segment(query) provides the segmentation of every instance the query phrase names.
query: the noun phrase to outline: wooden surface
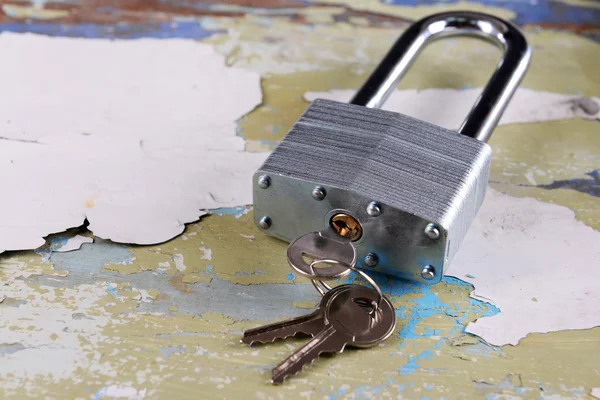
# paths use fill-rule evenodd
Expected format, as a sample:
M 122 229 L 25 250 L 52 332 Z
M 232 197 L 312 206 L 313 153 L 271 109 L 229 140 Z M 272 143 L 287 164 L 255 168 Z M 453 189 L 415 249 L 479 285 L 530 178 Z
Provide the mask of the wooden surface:
M 371 350 L 348 350 L 340 355 L 324 357 L 282 386 L 269 385 L 270 369 L 307 339 L 298 338 L 252 348 L 238 343 L 243 329 L 308 312 L 320 298 L 309 283 L 290 272 L 285 259 L 286 244 L 263 235 L 253 224 L 251 205 L 234 208 L 213 210 L 172 241 L 154 246 L 131 246 L 98 239 L 76 251 L 63 253 L 55 251 L 74 234 L 95 237 L 83 227 L 49 237 L 45 246 L 35 251 L 0 254 L 0 326 L 13 333 L 0 340 L 0 397 L 5 398 L 243 398 L 448 398 L 591 398 L 592 389 L 600 386 L 600 328 L 531 334 L 515 345 L 493 346 L 463 330 L 468 323 L 501 312 L 493 305 L 470 297 L 472 285 L 451 276 L 433 288 L 377 277 L 397 308 L 398 330 L 390 340 Z M 523 84 L 532 89 L 595 96 L 600 95 L 600 7 L 595 0 L 482 1 L 465 5 L 449 1 L 392 1 L 396 6 L 383 5 L 375 1 L 304 2 L 291 0 L 206 2 L 153 1 L 25 2 L 4 0 L 0 24 L 5 31 L 41 33 L 45 35 L 116 39 L 182 37 L 210 42 L 231 64 L 261 72 L 264 103 L 238 121 L 240 134 L 246 139 L 247 152 L 272 149 L 307 106 L 303 93 L 357 88 L 408 22 L 438 10 L 458 8 L 484 10 L 513 20 L 523 28 L 534 48 L 534 60 Z M 572 119 L 561 121 L 500 126 L 490 142 L 495 152 L 490 184 L 494 189 L 515 197 L 529 197 L 571 208 L 579 221 L 600 231 L 600 124 L 595 120 Z M 497 60 L 486 56 L 474 65 L 471 57 L 455 58 L 436 44 L 424 52 L 400 88 L 483 86 Z M 487 45 L 458 41 L 455 46 L 465 54 Z M 532 182 L 526 175 L 533 166 L 550 172 Z M 356 56 L 356 41 L 361 41 L 366 55 Z M 20 338 L 35 340 L 39 345 L 30 349 Z M 583 260 L 596 267 L 599 260 Z

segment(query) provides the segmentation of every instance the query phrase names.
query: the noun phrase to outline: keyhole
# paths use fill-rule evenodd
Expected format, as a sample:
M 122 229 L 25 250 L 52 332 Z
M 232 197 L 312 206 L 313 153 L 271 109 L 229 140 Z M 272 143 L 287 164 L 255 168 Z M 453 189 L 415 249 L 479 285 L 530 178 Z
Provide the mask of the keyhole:
M 313 267 L 315 269 L 326 269 L 331 267 L 336 264 L 335 262 L 318 258 L 311 255 L 307 253 L 302 253 L 302 258 L 305 263 L 309 265 L 313 264 L 314 262 Z
M 362 227 L 358 220 L 352 216 L 347 214 L 340 213 L 333 216 L 330 221 L 330 225 L 337 234 L 352 241 L 356 241 L 361 237 L 362 233 Z
M 365 298 L 358 297 L 353 299 L 354 303 L 356 304 L 364 310 L 367 314 L 372 315 L 375 310 L 375 305 L 372 300 Z

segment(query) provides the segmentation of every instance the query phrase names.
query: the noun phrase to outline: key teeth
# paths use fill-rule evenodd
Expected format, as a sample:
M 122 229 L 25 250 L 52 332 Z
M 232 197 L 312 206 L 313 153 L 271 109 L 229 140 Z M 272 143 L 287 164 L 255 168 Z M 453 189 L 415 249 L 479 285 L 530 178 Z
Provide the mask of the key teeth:
M 280 340 L 284 340 L 288 338 L 293 337 L 301 333 L 303 334 L 307 334 L 308 333 L 302 331 L 299 331 L 283 336 L 274 337 L 270 340 L 266 339 L 263 340 L 259 339 L 253 339 L 249 341 L 244 341 L 244 337 L 240 341 L 249 345 L 253 345 L 257 343 L 260 344 L 275 343 L 275 342 Z M 313 336 L 315 336 L 309 333 L 308 335 Z
M 304 369 L 308 366 L 312 366 L 316 360 L 320 358 L 321 354 L 326 353 L 332 353 L 339 354 L 343 353 L 344 350 L 346 346 L 345 344 L 340 350 L 323 350 L 319 352 L 318 352 L 317 356 L 310 361 L 310 362 L 303 364 L 301 368 L 297 371 L 291 374 L 286 374 L 282 376 L 280 380 L 275 381 L 274 379 L 271 379 L 271 383 L 274 384 L 282 384 L 288 377 L 292 377 L 295 376 L 304 371 Z

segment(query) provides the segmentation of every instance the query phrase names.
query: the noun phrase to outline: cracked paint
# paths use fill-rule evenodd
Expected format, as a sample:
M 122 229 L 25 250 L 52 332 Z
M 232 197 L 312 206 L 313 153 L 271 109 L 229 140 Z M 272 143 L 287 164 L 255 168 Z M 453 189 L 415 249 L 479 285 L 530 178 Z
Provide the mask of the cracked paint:
M 203 302 L 193 301 L 186 308 L 181 300 L 173 299 L 167 304 L 178 304 L 177 309 L 160 308 L 164 287 L 139 278 L 153 274 L 149 271 L 127 276 L 136 283 L 119 282 L 120 274 L 103 271 L 99 263 L 93 268 L 82 266 L 87 283 L 71 279 L 79 274 L 76 266 L 63 261 L 70 274 L 55 279 L 49 267 L 41 273 L 34 265 L 21 262 L 24 255 L 5 261 L 2 270 L 19 279 L 10 297 L 28 300 L 17 312 L 31 319 L 18 324 L 11 316 L 9 326 L 0 322 L 0 333 L 7 343 L 21 343 L 24 348 L 3 356 L 0 366 L 0 393 L 6 398 L 58 393 L 72 397 L 101 393 L 114 397 L 120 393 L 129 398 L 142 394 L 151 399 L 175 393 L 186 398 L 201 388 L 205 395 L 235 397 L 259 392 L 271 397 L 282 391 L 295 398 L 304 392 L 313 397 L 339 394 L 383 397 L 400 395 L 411 398 L 427 393 L 431 397 L 468 397 L 480 390 L 508 395 L 538 392 L 541 384 L 546 392 L 571 397 L 584 382 L 599 378 L 593 367 L 597 356 L 600 330 L 531 335 L 518 346 L 496 347 L 463 332 L 467 323 L 498 312 L 493 307 L 469 297 L 472 286 L 455 278 L 448 278 L 437 286 L 415 285 L 392 281 L 383 276 L 374 276 L 399 310 L 397 335 L 376 348 L 365 350 L 348 349 L 340 355 L 324 357 L 283 386 L 272 386 L 267 382 L 270 368 L 307 339 L 295 338 L 262 346 L 248 346 L 238 343 L 243 330 L 271 320 L 293 315 L 294 299 L 318 298 L 309 282 L 292 285 L 305 288 L 299 292 L 287 290 L 279 295 L 273 290 L 290 285 L 272 284 L 241 286 L 237 290 L 254 288 L 242 302 L 231 302 L 231 290 L 223 287 L 202 297 L 220 305 L 212 311 L 192 311 L 189 306 L 198 307 Z M 30 369 L 30 357 L 53 356 L 52 369 Z M 556 357 L 572 360 L 574 372 L 565 374 L 561 366 L 551 362 Z M 518 385 L 503 384 L 516 368 L 520 371 Z M 282 304 L 278 315 L 270 314 L 264 304 Z M 533 356 L 549 366 L 541 369 L 527 361 Z M 159 286 L 157 293 L 144 299 L 143 290 Z M 427 377 L 427 385 L 414 384 L 420 375 Z M 110 282 L 117 298 L 106 291 L 106 282 Z M 546 351 L 547 343 L 554 343 L 553 353 Z M 573 345 L 580 349 L 579 355 L 572 353 Z M 226 284 L 217 277 L 212 283 Z M 267 296 L 263 299 L 252 299 L 259 294 Z M 237 234 L 238 241 L 248 241 Z M 62 253 L 60 257 L 77 253 Z M 556 376 L 563 377 L 560 385 Z
M 465 117 L 482 92 L 483 88 L 467 88 L 463 89 L 413 89 L 397 90 L 392 93 L 381 109 L 397 112 L 452 130 L 458 130 L 463 122 Z M 600 98 L 590 98 L 577 95 L 537 91 L 525 88 L 518 88 L 512 98 L 498 123 L 499 126 L 511 124 L 527 124 L 558 120 L 566 120 L 574 118 L 581 118 L 593 120 L 600 120 L 600 108 L 592 110 L 587 104 L 592 104 L 599 108 Z M 304 95 L 307 100 L 312 101 L 319 98 L 346 103 L 350 101 L 357 91 L 351 90 L 336 90 L 327 92 L 309 92 Z M 580 106 L 585 99 L 586 108 Z M 433 108 L 436 112 L 432 113 Z
M 372 350 L 346 350 L 343 354 L 321 359 L 285 385 L 274 387 L 268 383 L 270 369 L 307 339 L 299 338 L 251 348 L 238 343 L 243 330 L 259 324 L 304 313 L 320 298 L 304 278 L 289 279 L 283 243 L 266 238 L 252 226 L 250 206 L 214 210 L 200 223 L 189 224 L 179 238 L 157 246 L 123 246 L 96 238 L 96 242 L 69 253 L 51 252 L 48 244 L 36 252 L 0 254 L 0 314 L 12 317 L 0 320 L 0 335 L 12 334 L 7 346 L 25 347 L 0 358 L 0 397 L 8 399 L 30 397 L 66 398 L 123 397 L 167 398 L 176 397 L 238 398 L 474 398 L 477 390 L 491 391 L 488 398 L 584 398 L 597 393 L 600 328 L 526 335 L 517 345 L 495 346 L 464 331 L 469 323 L 497 318 L 497 309 L 471 297 L 472 286 L 460 280 L 447 280 L 436 288 L 393 289 L 398 282 L 388 282 L 387 290 L 403 294 L 392 299 L 401 312 L 397 335 Z M 199 38 L 223 31 L 209 40 L 231 65 L 261 73 L 264 102 L 238 121 L 237 135 L 246 138 L 246 151 L 270 151 L 305 108 L 304 92 L 357 88 L 407 24 L 401 21 L 432 8 L 386 6 L 374 1 L 360 6 L 381 7 L 380 12 L 398 15 L 378 22 L 373 13 L 362 16 L 341 14 L 339 6 L 313 10 L 306 16 L 294 9 L 292 17 L 261 10 L 262 15 L 155 23 L 96 26 L 65 24 L 5 25 L 5 30 L 28 30 L 60 35 L 127 37 L 178 35 Z M 492 186 L 513 196 L 528 197 L 569 207 L 580 221 L 600 231 L 600 209 L 598 198 L 577 190 L 527 187 L 529 175 L 541 186 L 572 179 L 590 179 L 584 174 L 597 170 L 598 122 L 571 120 L 498 127 L 490 142 L 494 150 Z M 536 26 L 524 28 L 536 52 L 524 85 L 530 89 L 597 97 L 597 44 L 576 34 L 578 27 L 565 26 L 558 32 Z M 434 44 L 422 54 L 400 87 L 407 89 L 481 87 L 499 58 L 496 49 L 469 40 Z M 29 363 L 36 364 L 45 353 L 56 359 L 57 371 L 34 369 L 25 375 Z M 504 2 L 491 11 L 520 19 L 523 11 L 509 11 L 515 5 Z M 42 146 L 42 138 L 23 143 L 10 137 L 1 144 Z M 473 270 L 462 279 L 472 278 L 477 287 L 484 276 Z M 94 210 L 97 198 L 85 198 L 84 210 Z M 202 259 L 201 247 L 212 249 L 211 260 Z M 169 282 L 173 277 L 188 290 L 181 292 Z M 564 0 L 590 7 L 587 0 Z M 185 270 L 176 268 L 176 260 L 184 261 Z M 93 132 L 82 130 L 81 137 L 93 137 Z M 3 374 L 6 365 L 14 366 L 9 375 Z M 441 5 L 447 9 L 458 5 L 452 2 Z M 78 296 L 89 296 L 81 305 Z M 134 143 L 141 150 L 148 143 Z M 234 13 L 252 12 L 247 7 Z
M 178 274 L 185 280 L 194 281 L 200 277 L 215 277 L 237 284 L 294 283 L 287 279 L 289 272 L 285 253 L 286 243 L 263 234 L 257 235 L 257 229 L 253 221 L 252 213 L 245 209 L 243 213 L 230 212 L 209 215 L 203 218 L 202 224 L 189 225 L 184 233 L 185 239 L 181 236 L 161 245 L 158 251 L 155 247 L 136 247 L 130 248 L 134 258 L 131 263 L 120 265 L 110 265 L 112 270 L 127 274 L 161 270 L 165 274 Z M 186 261 L 186 270 L 179 270 L 175 268 L 160 268 L 161 263 L 171 261 L 174 253 L 191 254 L 197 255 Z M 261 248 L 260 257 L 256 258 L 257 250 Z M 251 241 L 243 236 L 254 236 Z
M 596 197 L 600 197 L 600 169 L 584 173 L 592 179 L 576 178 L 555 181 L 549 184 L 542 185 L 538 185 L 539 188 L 552 190 L 559 189 L 564 189 L 575 190 Z
M 182 40 L 93 41 L 4 33 L 0 37 L 0 48 L 14 55 L 9 63 L 0 65 L 0 76 L 6 89 L 28 99 L 23 102 L 6 99 L 0 108 L 0 118 L 3 122 L 3 137 L 17 140 L 4 140 L 0 150 L 0 171 L 7 187 L 19 187 L 19 196 L 0 196 L 0 251 L 38 248 L 46 235 L 89 222 L 88 229 L 102 238 L 124 243 L 152 244 L 162 242 L 180 234 L 187 223 L 198 220 L 204 213 L 203 208 L 234 206 L 251 202 L 251 176 L 264 160 L 265 154 L 244 152 L 244 139 L 235 135 L 236 119 L 260 103 L 259 74 L 225 65 L 225 59 L 208 44 Z M 155 79 L 166 71 L 178 71 L 171 79 Z M 35 65 L 44 65 L 44 73 L 40 74 L 33 70 Z M 80 55 L 66 64 L 63 59 L 75 53 Z M 152 229 L 136 229 L 147 225 Z

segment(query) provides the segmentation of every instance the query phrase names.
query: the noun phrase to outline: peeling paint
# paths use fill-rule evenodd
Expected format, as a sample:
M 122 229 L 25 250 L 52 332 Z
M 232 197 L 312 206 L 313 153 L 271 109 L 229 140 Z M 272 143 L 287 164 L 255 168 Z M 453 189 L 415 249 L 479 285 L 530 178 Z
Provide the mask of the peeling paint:
M 458 130 L 465 118 L 484 88 L 470 88 L 468 89 L 415 89 L 397 90 L 393 92 L 385 103 L 382 109 L 401 113 L 452 130 Z M 498 123 L 499 125 L 536 123 L 540 122 L 578 118 L 582 118 L 595 120 L 600 119 L 600 98 L 591 98 L 574 95 L 537 91 L 525 88 L 518 88 Z M 310 101 L 320 98 L 347 103 L 356 92 L 352 90 L 336 90 L 328 92 L 309 92 L 305 94 L 305 98 Z
M 8 16 L 15 19 L 22 19 L 45 20 L 45 21 L 63 18 L 69 15 L 69 11 L 59 10 L 45 9 L 41 8 L 4 4 L 2 6 L 2 11 Z
M 545 332 L 570 329 L 586 329 L 600 326 L 600 311 L 597 306 L 600 296 L 594 285 L 600 278 L 600 269 L 589 269 L 589 260 L 600 260 L 600 233 L 576 220 L 572 211 L 563 207 L 528 198 L 518 199 L 490 189 L 480 210 L 447 272 L 475 285 L 474 297 L 491 302 L 503 311 L 499 314 L 470 323 L 466 331 L 478 335 L 493 345 L 517 344 L 519 340 L 532 332 Z M 541 277 L 545 280 L 544 286 L 531 285 Z M 466 276 L 473 271 L 477 272 L 477 279 Z M 530 301 L 533 296 L 538 301 Z M 582 280 L 580 276 L 589 277 Z
M 0 120 L 5 121 L 2 136 L 9 138 L 0 148 L 0 173 L 9 187 L 19 187 L 19 196 L 0 196 L 0 251 L 38 248 L 46 235 L 89 222 L 88 229 L 102 238 L 124 243 L 152 244 L 162 242 L 182 233 L 186 223 L 198 220 L 204 213 L 201 209 L 251 203 L 251 176 L 265 158 L 265 154 L 244 152 L 244 140 L 235 134 L 236 119 L 262 101 L 258 74 L 225 65 L 225 59 L 208 44 L 182 40 L 92 41 L 3 33 L 0 37 L 0 48 L 14 55 L 9 62 L 0 65 L 1 86 L 27 96 L 25 103 L 5 99 L 0 108 Z M 177 71 L 176 79 L 155 79 L 166 71 Z M 34 71 L 36 65 L 44 65 L 44 75 Z M 233 103 L 230 95 L 237 92 L 243 93 Z M 121 67 L 115 68 L 117 58 Z
M 505 8 L 488 6 L 473 2 L 462 1 L 450 2 L 444 2 L 440 4 L 425 4 L 418 7 L 407 5 L 390 5 L 391 1 L 385 2 L 377 0 L 363 0 L 359 2 L 355 2 L 350 0 L 319 0 L 320 3 L 331 4 L 346 4 L 354 9 L 375 12 L 390 15 L 394 15 L 414 20 L 422 18 L 434 13 L 440 12 L 453 11 L 468 9 L 474 11 L 486 12 L 504 19 L 509 20 L 514 19 L 515 13 Z
M 323 358 L 281 387 L 268 384 L 269 369 L 306 340 L 298 338 L 263 346 L 248 347 L 238 343 L 243 330 L 265 322 L 306 313 L 320 298 L 309 282 L 300 277 L 288 281 L 284 242 L 268 239 L 253 226 L 250 206 L 216 209 L 200 223 L 181 226 L 185 234 L 159 246 L 124 246 L 99 239 L 72 253 L 53 253 L 48 243 L 36 252 L 0 254 L 0 337 L 12 337 L 5 343 L 21 343 L 24 349 L 0 357 L 0 397 L 133 398 L 205 397 L 308 398 L 473 398 L 478 389 L 492 398 L 580 398 L 597 393 L 600 328 L 528 335 L 515 346 L 494 346 L 464 331 L 467 325 L 497 318 L 497 309 L 470 297 L 473 287 L 463 281 L 450 279 L 435 288 L 408 287 L 379 276 L 400 312 L 397 336 L 370 350 L 346 350 L 343 354 Z M 247 138 L 246 151 L 269 152 L 306 107 L 302 93 L 357 88 L 405 26 L 400 19 L 417 18 L 412 14 L 433 10 L 429 7 L 398 7 L 374 2 L 350 6 L 381 7 L 381 13 L 398 13 L 397 17 L 373 26 L 373 14 L 343 22 L 351 13 L 338 6 L 304 14 L 297 8 L 257 16 L 99 27 L 49 24 L 5 26 L 5 30 L 38 30 L 55 35 L 170 36 L 201 37 L 216 31 L 229 33 L 211 39 L 229 64 L 261 72 L 264 103 L 238 121 L 238 137 Z M 575 120 L 498 127 L 490 142 L 494 149 L 492 185 L 514 196 L 527 196 L 568 206 L 583 223 L 600 231 L 599 199 L 581 190 L 524 186 L 528 170 L 539 186 L 572 179 L 590 180 L 585 174 L 598 169 L 598 122 Z M 525 28 L 536 53 L 524 86 L 532 89 L 587 96 L 597 95 L 597 44 L 571 33 Z M 496 48 L 459 40 L 435 44 L 425 51 L 400 86 L 404 89 L 477 87 L 484 84 L 498 59 Z M 490 260 L 476 258 L 460 278 L 486 281 L 479 268 Z M 3 145 L 41 146 L 42 137 L 29 142 L 2 141 Z M 86 212 L 98 206 L 97 199 L 81 199 Z M 43 359 L 52 359 L 54 370 L 39 368 Z M 200 246 L 211 250 L 211 260 L 204 259 Z M 174 278 L 185 291 L 180 291 L 168 282 Z M 440 5 L 446 9 L 458 6 L 454 1 Z M 499 13 L 516 5 L 503 3 Z M 2 373 L 12 366 L 9 378 Z M 477 4 L 483 11 L 495 9 Z M 564 0 L 580 4 L 587 0 Z
M 169 277 L 148 271 L 126 275 L 105 269 L 101 263 L 129 260 L 132 253 L 122 251 L 124 246 L 98 240 L 77 252 L 53 254 L 70 273 L 54 282 L 52 263 L 43 264 L 42 270 L 29 263 L 30 254 L 2 264 L 1 272 L 20 279 L 9 297 L 28 300 L 28 307 L 18 313 L 46 319 L 33 334 L 38 341 L 32 342 L 27 320 L 15 326 L 16 318 L 10 317 L 11 331 L 0 323 L 0 334 L 11 343 L 22 343 L 25 348 L 9 355 L 13 357 L 33 351 L 36 357 L 44 356 L 53 347 L 29 348 L 44 343 L 62 343 L 55 351 L 59 359 L 52 370 L 37 369 L 34 376 L 19 375 L 17 367 L 15 378 L 0 380 L 0 391 L 5 399 L 26 394 L 34 396 L 42 390 L 64 389 L 67 381 L 71 397 L 110 392 L 107 388 L 134 398 L 144 390 L 146 397 L 155 398 L 171 393 L 184 394 L 201 384 L 205 394 L 214 394 L 226 389 L 228 396 L 236 397 L 255 390 L 270 398 L 283 389 L 293 398 L 300 398 L 301 393 L 372 396 L 401 395 L 412 398 L 426 391 L 432 397 L 442 397 L 452 393 L 458 397 L 468 397 L 474 381 L 496 385 L 518 367 L 523 385 L 503 389 L 505 395 L 531 393 L 541 381 L 546 391 L 570 395 L 581 380 L 590 381 L 598 377 L 592 366 L 597 357 L 600 328 L 586 332 L 568 332 L 528 336 L 516 347 L 494 347 L 463 332 L 469 321 L 484 320 L 498 311 L 481 301 L 469 298 L 472 286 L 454 278 L 446 278 L 439 286 L 409 285 L 376 275 L 375 279 L 391 298 L 398 312 L 398 334 L 375 349 L 349 350 L 334 357 L 324 357 L 284 387 L 275 387 L 264 383 L 270 368 L 305 339 L 292 339 L 265 346 L 246 346 L 238 343 L 242 331 L 260 323 L 306 313 L 309 302 L 315 303 L 320 298 L 310 283 L 305 280 L 291 285 L 274 284 L 238 285 L 213 276 L 210 284 L 200 282 L 189 286 L 192 292 L 182 293 L 168 284 Z M 252 223 L 252 214 L 238 220 L 233 216 L 209 216 L 204 222 L 189 225 L 190 237 L 206 240 L 203 234 L 211 220 L 232 227 Z M 188 249 L 178 247 L 184 240 L 173 244 L 191 264 L 202 257 L 195 243 Z M 102 258 L 98 262 L 69 263 L 67 258 L 86 253 Z M 551 367 L 541 369 L 529 363 L 533 354 Z M 566 374 L 557 359 L 575 366 L 578 373 Z M 231 232 L 233 243 L 250 243 L 238 232 Z M 169 253 L 166 243 L 152 247 L 158 254 Z M 424 373 L 427 378 L 427 388 L 415 384 Z M 219 263 L 223 256 L 215 251 L 212 262 Z M 563 377 L 564 387 L 556 385 L 555 376 Z M 368 373 L 360 368 L 348 368 L 354 365 L 368 365 Z M 68 369 L 66 362 L 82 366 L 78 369 Z M 42 261 L 42 255 L 34 255 L 32 260 Z M 354 274 L 347 280 L 361 282 Z M 552 343 L 553 351 L 548 353 L 547 343 Z M 118 298 L 106 291 L 108 287 L 117 294 Z M 248 251 L 256 262 L 258 254 Z M 582 350 L 572 354 L 573 345 Z M 33 382 L 45 381 L 42 388 Z M 57 370 L 66 373 L 57 378 Z M 97 246 L 104 251 L 92 251 Z

